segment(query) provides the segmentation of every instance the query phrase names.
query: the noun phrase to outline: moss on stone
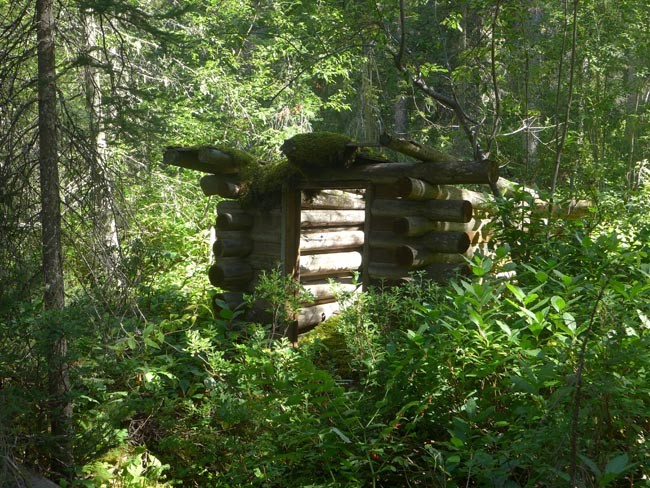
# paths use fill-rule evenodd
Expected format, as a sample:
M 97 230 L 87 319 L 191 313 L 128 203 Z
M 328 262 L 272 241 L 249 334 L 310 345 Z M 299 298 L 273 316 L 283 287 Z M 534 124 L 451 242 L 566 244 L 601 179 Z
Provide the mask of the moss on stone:
M 349 166 L 357 149 L 348 145 L 352 140 L 346 136 L 331 132 L 314 132 L 310 133 L 298 134 L 285 141 L 281 148 L 291 164 L 305 171 L 312 168 L 345 167 Z

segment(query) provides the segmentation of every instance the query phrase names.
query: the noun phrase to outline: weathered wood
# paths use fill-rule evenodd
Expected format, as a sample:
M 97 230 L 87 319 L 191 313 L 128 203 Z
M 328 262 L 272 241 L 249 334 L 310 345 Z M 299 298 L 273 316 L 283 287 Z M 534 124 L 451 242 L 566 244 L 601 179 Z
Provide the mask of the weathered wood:
M 432 264 L 466 264 L 468 260 L 478 253 L 486 254 L 488 250 L 485 244 L 481 243 L 482 244 L 472 245 L 468 250 L 463 253 L 436 253 L 428 251 L 428 247 L 416 246 L 416 253 L 403 248 L 414 246 L 405 246 L 399 247 L 395 250 L 396 262 L 401 266 L 412 268 L 423 265 Z M 420 260 L 418 265 L 418 256 Z
M 343 190 L 327 189 L 320 191 L 314 195 L 306 195 L 303 191 L 301 203 L 302 209 L 365 209 L 365 202 L 363 195 Z
M 329 169 L 317 172 L 309 172 L 305 176 L 317 178 L 325 183 L 329 180 L 356 182 L 370 181 L 374 183 L 390 183 L 403 176 L 409 176 L 421 179 L 433 184 L 488 184 L 498 179 L 498 164 L 494 161 L 487 160 L 481 161 L 428 162 L 422 163 L 396 163 L 390 162 L 369 164 L 352 167 L 344 170 L 338 169 Z
M 387 232 L 379 232 L 375 231 L 370 233 L 369 240 L 370 246 L 374 248 L 381 248 L 394 249 L 401 246 L 421 246 L 428 247 L 431 252 L 452 253 L 463 253 L 470 247 L 470 238 L 466 232 L 457 232 L 453 231 L 443 232 L 431 232 L 419 237 L 410 237 L 398 236 L 393 233 Z
M 328 280 L 319 280 L 319 281 L 308 283 L 304 283 L 303 286 L 307 291 L 309 291 L 314 298 L 314 303 L 335 300 L 337 293 L 353 293 L 360 290 L 360 285 L 352 283 L 342 283 L 340 282 L 332 283 Z
M 372 263 L 369 267 L 369 274 L 371 278 L 375 280 L 404 281 L 409 281 L 413 278 L 408 274 L 412 271 L 394 264 L 384 263 Z M 443 282 L 447 281 L 452 278 L 467 271 L 467 266 L 462 264 L 454 264 L 436 263 L 427 266 L 418 271 L 424 272 L 425 277 L 434 281 Z
M 334 315 L 338 314 L 340 311 L 340 306 L 336 301 L 328 303 L 307 307 L 299 308 L 296 319 L 298 328 L 298 332 L 302 333 L 305 332 L 316 325 L 323 322 Z
M 485 194 L 449 185 L 433 185 L 423 180 L 411 177 L 400 177 L 395 183 L 395 190 L 396 196 L 410 200 L 428 200 L 432 199 L 445 200 L 466 200 L 471 202 L 474 208 L 482 208 L 492 205 L 493 201 Z
M 470 259 L 478 252 L 482 252 L 487 251 L 483 244 L 479 244 L 468 248 L 464 253 L 443 253 L 431 251 L 430 247 L 419 245 L 407 245 L 396 248 L 395 253 L 395 262 L 399 265 L 411 269 L 416 269 L 431 264 L 455 264 L 466 263 L 466 259 Z
M 232 286 L 240 286 L 244 285 L 252 279 L 253 275 L 253 270 L 249 263 L 237 259 L 223 260 L 211 266 L 208 273 L 210 282 L 213 286 L 224 288 Z
M 299 261 L 300 277 L 304 276 L 327 275 L 342 272 L 346 272 L 358 270 L 362 262 L 362 258 L 361 253 L 352 251 L 353 252 L 343 252 L 323 254 L 307 255 L 300 256 Z
M 406 236 L 419 236 L 432 231 L 452 231 L 471 232 L 483 229 L 491 222 L 489 219 L 472 219 L 466 223 L 436 221 L 423 217 L 417 217 L 409 216 L 396 218 L 393 222 L 392 229 L 396 234 Z
M 281 220 L 281 254 L 282 270 L 284 275 L 292 279 L 300 279 L 300 236 L 298 231 L 301 219 L 301 192 L 291 188 L 289 184 L 285 182 L 282 187 L 282 198 L 281 207 L 282 211 Z M 289 323 L 286 330 L 286 335 L 291 343 L 297 343 L 299 331 L 299 324 L 297 314 L 289 318 Z
M 364 241 L 364 235 L 363 231 L 357 230 L 352 230 L 348 231 L 326 232 L 313 232 L 301 234 L 300 241 L 300 246 L 301 252 L 310 251 L 337 250 L 342 249 L 359 247 L 363 245 Z
M 163 163 L 212 174 L 230 174 L 235 173 L 239 170 L 237 164 L 232 156 L 215 148 L 209 147 L 192 147 L 188 148 L 178 147 L 167 147 L 163 157 Z
M 362 210 L 303 210 L 300 214 L 300 228 L 307 228 L 335 226 L 360 225 L 364 223 L 366 213 Z
M 216 219 L 216 227 L 220 230 L 239 230 L 250 229 L 254 223 L 254 218 L 252 214 L 241 212 L 218 212 Z
M 211 196 L 216 195 L 230 199 L 238 198 L 241 194 L 242 189 L 241 182 L 238 177 L 222 175 L 211 175 L 213 174 L 203 176 L 200 181 L 201 188 L 205 196 Z
M 463 200 L 432 200 L 424 202 L 418 202 L 402 200 L 375 200 L 372 205 L 371 210 L 373 216 L 382 217 L 422 216 L 434 220 L 457 222 L 469 222 L 472 217 L 472 205 L 469 201 Z
M 200 147 L 197 155 L 199 163 L 207 165 L 214 169 L 211 172 L 218 174 L 231 174 L 239 172 L 239 162 L 232 155 L 213 147 Z
M 445 153 L 418 143 L 414 141 L 394 137 L 384 131 L 380 136 L 379 142 L 383 146 L 387 147 L 395 151 L 412 157 L 421 161 L 444 162 L 453 162 L 457 159 Z
M 433 185 L 423 180 L 410 177 L 402 177 L 397 180 L 395 185 L 397 196 L 405 199 L 421 201 L 434 199 L 438 197 L 439 191 L 438 185 Z
M 266 230 L 259 230 L 255 225 L 252 229 L 246 230 L 225 230 L 217 229 L 215 233 L 215 239 L 230 239 L 234 240 L 245 239 L 250 239 L 254 241 L 255 245 L 258 243 L 263 243 L 274 244 L 278 250 L 281 236 L 281 230 L 280 232 L 279 224 L 273 232 Z
M 216 257 L 244 257 L 250 254 L 253 250 L 253 240 L 249 238 L 235 239 L 217 238 L 213 244 L 213 252 Z

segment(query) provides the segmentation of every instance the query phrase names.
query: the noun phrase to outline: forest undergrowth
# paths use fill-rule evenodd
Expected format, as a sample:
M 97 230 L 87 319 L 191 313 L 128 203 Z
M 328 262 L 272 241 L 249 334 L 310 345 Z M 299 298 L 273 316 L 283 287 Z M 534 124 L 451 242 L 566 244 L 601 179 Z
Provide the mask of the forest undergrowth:
M 650 306 L 650 222 L 646 200 L 639 198 L 623 207 L 610 203 L 619 220 L 610 228 L 606 201 L 600 212 L 581 223 L 560 223 L 555 228 L 532 220 L 525 231 L 506 226 L 492 257 L 476 257 L 471 263 L 472 275 L 441 286 L 416 276 L 402 287 L 371 290 L 356 297 L 340 316 L 302 337 L 297 349 L 283 340 L 268 341 L 269 324 L 232 325 L 242 311 L 225 309 L 214 317 L 203 270 L 191 265 L 199 240 L 187 243 L 182 235 L 193 230 L 184 226 L 164 253 L 146 241 L 136 266 L 140 275 L 135 300 L 139 314 L 116 315 L 80 298 L 60 315 L 42 318 L 35 303 L 20 303 L 0 326 L 4 354 L 2 394 L 2 456 L 38 468 L 43 445 L 51 442 L 41 413 L 47 401 L 42 371 L 46 351 L 34 350 L 40 320 L 56 320 L 70 337 L 75 424 L 74 441 L 76 470 L 74 486 L 101 487 L 226 486 L 493 486 L 497 487 L 648 486 L 650 446 L 646 438 L 650 429 Z M 278 273 L 269 275 L 265 286 L 276 291 L 287 284 Z M 514 205 L 504 211 L 512 215 L 522 210 Z

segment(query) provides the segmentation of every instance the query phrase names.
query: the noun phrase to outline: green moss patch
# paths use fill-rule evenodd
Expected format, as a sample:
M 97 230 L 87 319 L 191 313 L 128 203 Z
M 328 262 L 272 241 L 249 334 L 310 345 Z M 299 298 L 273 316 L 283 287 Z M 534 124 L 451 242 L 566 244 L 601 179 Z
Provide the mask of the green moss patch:
M 287 157 L 291 164 L 302 170 L 308 170 L 312 168 L 335 168 L 348 167 L 351 163 L 357 148 L 347 146 L 352 141 L 348 137 L 340 134 L 329 132 L 314 132 L 310 133 L 298 134 L 287 140 L 283 144 L 280 149 Z

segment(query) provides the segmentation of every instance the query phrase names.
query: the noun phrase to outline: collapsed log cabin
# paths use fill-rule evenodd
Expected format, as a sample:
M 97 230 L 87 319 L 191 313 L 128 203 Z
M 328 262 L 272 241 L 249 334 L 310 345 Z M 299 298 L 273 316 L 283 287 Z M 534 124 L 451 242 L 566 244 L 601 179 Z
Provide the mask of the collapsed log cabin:
M 295 341 L 298 335 L 339 312 L 336 290 L 350 293 L 376 283 L 398 283 L 409 279 L 413 271 L 422 271 L 425 277 L 442 282 L 467 269 L 467 258 L 484 249 L 489 237 L 487 213 L 491 200 L 483 193 L 460 188 L 460 184 L 493 185 L 499 180 L 497 163 L 490 161 L 457 161 L 445 154 L 408 141 L 382 136 L 381 144 L 420 159 L 412 162 L 393 162 L 358 153 L 359 144 L 337 134 L 315 133 L 295 136 L 281 147 L 289 161 L 283 164 L 263 164 L 245 152 L 208 146 L 190 148 L 168 147 L 164 156 L 165 163 L 206 173 L 199 183 L 204 194 L 222 198 L 217 204 L 213 250 L 215 261 L 208 273 L 210 283 L 223 291 L 214 297 L 234 308 L 244 301 L 243 294 L 253 291 L 262 272 L 279 267 L 283 273 L 300 282 L 313 296 L 311 303 L 305 303 L 287 330 L 290 340 Z

